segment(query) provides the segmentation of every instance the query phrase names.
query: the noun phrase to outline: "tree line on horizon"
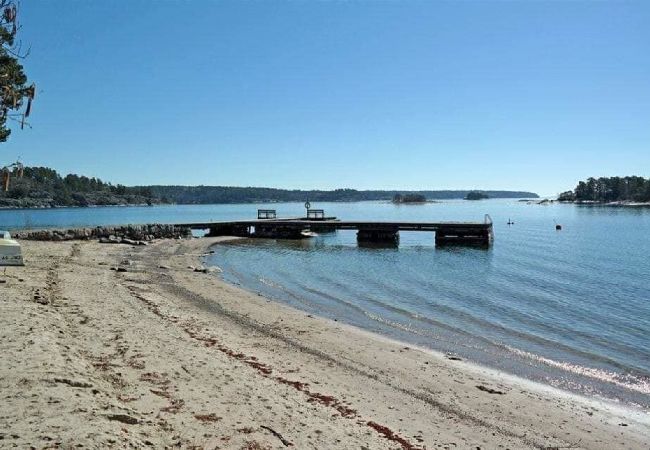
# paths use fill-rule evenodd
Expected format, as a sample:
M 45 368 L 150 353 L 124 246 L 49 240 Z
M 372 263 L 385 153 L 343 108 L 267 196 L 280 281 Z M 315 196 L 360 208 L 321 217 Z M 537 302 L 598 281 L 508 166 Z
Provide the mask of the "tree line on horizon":
M 241 203 L 296 202 L 312 201 L 316 202 L 391 201 L 397 196 L 418 201 L 453 199 L 463 199 L 472 191 L 456 190 L 426 191 L 399 191 L 342 189 L 328 190 L 293 190 L 257 187 L 204 186 L 126 186 L 119 184 L 115 185 L 97 178 L 74 174 L 60 175 L 56 170 L 45 167 L 25 167 L 21 178 L 17 173 L 12 173 L 9 191 L 0 193 L 0 207 L 36 207 L 134 205 L 139 204 L 208 204 Z M 517 191 L 481 191 L 493 198 L 538 198 L 537 194 Z
M 272 188 L 254 187 L 208 186 L 165 186 L 153 185 L 148 187 L 154 195 L 166 203 L 191 204 L 248 203 L 287 202 L 343 202 L 366 201 L 392 201 L 398 196 L 420 199 L 418 201 L 461 199 L 465 198 L 473 190 L 428 190 L 416 191 L 340 189 L 328 190 L 293 190 Z M 538 194 L 522 191 L 480 191 L 491 198 L 538 198 Z
M 639 176 L 628 176 L 624 177 L 605 177 L 595 178 L 591 177 L 586 180 L 578 182 L 574 190 L 561 193 L 558 197 L 558 201 L 583 202 L 592 202 L 603 203 L 623 201 L 634 202 L 650 202 L 650 180 Z

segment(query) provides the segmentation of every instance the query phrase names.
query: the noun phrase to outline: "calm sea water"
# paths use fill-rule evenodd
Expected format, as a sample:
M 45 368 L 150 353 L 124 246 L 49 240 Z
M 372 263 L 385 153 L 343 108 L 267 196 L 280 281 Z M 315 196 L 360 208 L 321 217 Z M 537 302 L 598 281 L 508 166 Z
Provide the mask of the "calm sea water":
M 650 409 L 650 210 L 564 205 L 532 205 L 511 200 L 492 200 L 476 202 L 459 201 L 399 206 L 377 202 L 318 204 L 330 215 L 349 220 L 362 219 L 425 221 L 452 220 L 480 220 L 489 212 L 495 223 L 495 243 L 490 249 L 458 248 L 435 248 L 432 232 L 402 232 L 399 248 L 359 248 L 354 232 L 337 232 L 302 241 L 242 240 L 217 246 L 208 263 L 222 267 L 224 279 L 302 309 L 418 345 L 455 354 L 463 358 L 572 391 L 609 398 Z M 0 228 L 97 225 L 107 224 L 220 220 L 254 218 L 258 205 L 155 206 L 151 207 L 0 211 Z M 279 214 L 293 217 L 305 212 L 301 204 L 275 204 Z M 555 231 L 555 221 L 563 225 L 563 231 Z M 516 224 L 507 226 L 508 218 Z

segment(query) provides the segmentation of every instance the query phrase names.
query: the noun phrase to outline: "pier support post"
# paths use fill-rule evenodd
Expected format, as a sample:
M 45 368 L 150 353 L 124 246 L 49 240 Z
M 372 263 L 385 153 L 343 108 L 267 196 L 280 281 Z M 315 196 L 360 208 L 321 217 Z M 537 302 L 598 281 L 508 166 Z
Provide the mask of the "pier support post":
M 442 227 L 437 230 L 435 234 L 435 242 L 436 246 L 453 245 L 462 245 L 488 247 L 492 244 L 493 238 L 492 225 L 488 228 L 478 229 L 458 227 Z
M 280 225 L 275 223 L 273 224 L 259 224 L 255 226 L 254 237 L 267 238 L 290 239 L 301 239 L 305 237 L 302 233 L 304 229 L 304 226 L 286 225 Z
M 382 228 L 368 229 L 364 228 L 357 231 L 357 241 L 360 243 L 392 243 L 397 244 L 399 241 L 399 232 L 398 228 Z
M 336 232 L 336 226 L 331 224 L 330 224 L 313 223 L 309 225 L 310 231 L 311 231 L 319 233 L 332 233 Z
M 246 237 L 250 237 L 250 231 L 248 226 L 244 225 L 226 224 L 228 225 L 220 225 L 210 226 L 208 234 L 207 232 L 206 237 L 229 236 Z

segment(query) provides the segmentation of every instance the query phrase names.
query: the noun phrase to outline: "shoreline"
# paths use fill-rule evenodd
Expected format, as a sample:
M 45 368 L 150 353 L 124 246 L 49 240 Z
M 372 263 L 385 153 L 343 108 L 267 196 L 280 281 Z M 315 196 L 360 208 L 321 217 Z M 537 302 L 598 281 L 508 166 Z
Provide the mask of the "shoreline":
M 212 206 L 235 205 L 276 204 L 298 204 L 302 205 L 304 202 L 297 200 L 286 201 L 284 200 L 265 200 L 263 201 L 231 202 L 217 203 L 151 203 L 117 204 L 87 205 L 83 206 L 79 205 L 54 205 L 26 206 L 0 206 L 0 211 L 9 211 L 32 210 L 36 211 L 45 210 L 72 209 L 120 208 L 155 207 L 184 206 Z M 450 198 L 428 199 L 423 202 L 394 202 L 391 198 L 367 200 L 324 200 L 318 202 L 320 203 L 386 203 L 398 205 L 407 205 L 411 204 L 418 205 L 433 203 L 443 203 L 449 201 L 467 200 L 461 196 L 456 198 Z M 486 200 L 534 201 L 540 198 L 508 197 L 494 197 Z
M 469 373 L 485 375 L 495 380 L 502 380 L 508 383 L 522 385 L 532 390 L 578 402 L 588 404 L 593 407 L 599 407 L 608 409 L 622 417 L 628 417 L 634 420 L 650 424 L 650 412 L 642 408 L 624 404 L 612 399 L 601 397 L 592 397 L 569 391 L 547 384 L 526 378 L 504 371 L 477 363 L 473 361 L 463 359 L 455 362 L 456 366 L 462 367 L 464 371 Z M 372 339 L 396 346 L 407 346 L 413 349 L 431 356 L 442 362 L 448 361 L 447 355 L 443 352 L 385 336 L 381 334 L 366 330 L 347 324 L 341 324 L 340 326 L 352 333 L 364 335 Z M 318 317 L 324 320 L 329 319 Z
M 144 247 L 105 245 L 94 242 L 23 242 L 27 268 L 11 269 L 0 286 L 1 334 L 7 352 L 0 366 L 0 388 L 8 413 L 0 416 L 0 433 L 6 445 L 30 446 L 86 444 L 92 447 L 113 446 L 202 446 L 206 448 L 244 448 L 255 443 L 263 448 L 286 448 L 285 440 L 297 448 L 471 448 L 541 448 L 545 446 L 572 446 L 576 448 L 644 448 L 650 436 L 649 417 L 545 387 L 463 361 L 452 361 L 435 352 L 404 344 L 333 321 L 316 317 L 249 292 L 193 268 L 218 238 L 161 240 Z
M 594 206 L 612 207 L 633 208 L 637 208 L 650 207 L 650 202 L 629 202 L 625 201 L 619 202 L 607 202 L 603 203 L 595 202 L 580 201 L 572 203 L 578 206 Z
M 557 396 L 564 397 L 598 406 L 609 408 L 621 415 L 627 415 L 646 422 L 650 425 L 650 409 L 646 409 L 639 405 L 628 405 L 616 399 L 598 396 L 590 397 L 578 392 L 571 391 L 525 377 L 463 358 L 453 364 L 466 368 L 468 372 L 486 374 L 495 379 L 505 379 L 517 384 L 526 385 L 531 389 Z M 332 326 L 338 326 L 353 334 L 363 335 L 371 339 L 402 347 L 407 346 L 418 351 L 429 354 L 442 362 L 448 362 L 448 353 L 389 336 L 349 324 L 318 315 L 314 313 L 316 317 Z M 220 280 L 235 288 L 243 291 L 251 295 L 261 296 L 277 305 L 302 314 L 311 314 L 310 312 L 299 309 L 280 300 L 265 296 L 261 293 L 241 285 L 228 282 L 219 275 L 221 269 L 215 272 L 210 272 L 218 276 Z M 225 242 L 243 239 L 238 237 L 223 238 L 218 242 L 206 246 L 205 252 Z M 196 261 L 206 267 L 210 267 L 206 260 L 208 256 L 203 255 Z
M 46 210 L 69 209 L 85 209 L 106 208 L 149 207 L 174 205 L 172 204 L 157 203 L 153 204 L 141 203 L 136 204 L 120 204 L 98 205 L 87 205 L 83 206 L 77 205 L 47 205 L 26 207 L 24 206 L 0 206 L 0 210 L 5 211 L 36 210 Z
M 583 200 L 581 201 L 564 201 L 556 200 L 554 201 L 560 204 L 570 204 L 578 206 L 605 207 L 612 207 L 635 208 L 650 207 L 650 202 L 619 201 L 606 202 L 590 201 Z
M 579 201 L 575 200 L 571 201 L 546 198 L 547 199 L 520 199 L 516 201 L 529 204 L 541 205 L 556 204 L 581 206 L 598 207 L 610 207 L 633 208 L 637 208 L 650 207 L 650 202 L 620 201 L 604 202 L 583 200 Z

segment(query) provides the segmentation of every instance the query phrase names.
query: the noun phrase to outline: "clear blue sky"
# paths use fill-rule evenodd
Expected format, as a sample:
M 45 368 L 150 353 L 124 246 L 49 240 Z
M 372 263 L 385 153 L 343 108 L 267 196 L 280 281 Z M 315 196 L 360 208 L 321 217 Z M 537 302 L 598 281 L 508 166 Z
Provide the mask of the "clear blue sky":
M 0 149 L 3 162 L 20 156 L 27 165 L 45 165 L 122 184 L 207 184 L 301 188 L 359 188 L 434 189 L 455 188 L 526 189 L 549 195 L 574 186 L 577 180 L 590 176 L 636 174 L 650 177 L 650 1 L 562 1 L 437 2 L 433 1 L 261 2 L 179 1 L 29 1 L 21 2 L 22 39 L 33 47 L 25 66 L 39 90 L 29 130 L 16 130 Z

